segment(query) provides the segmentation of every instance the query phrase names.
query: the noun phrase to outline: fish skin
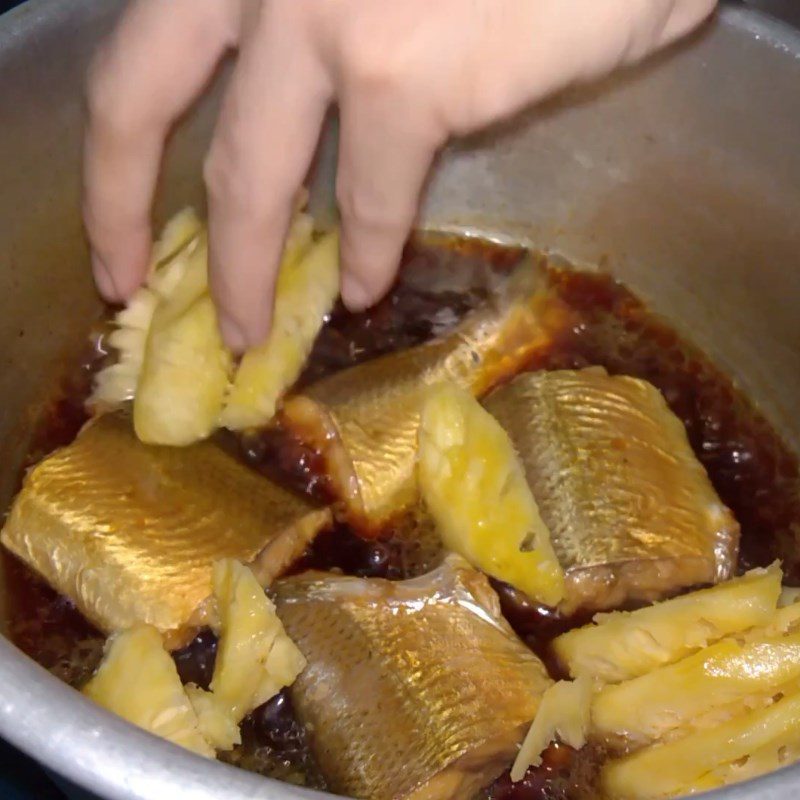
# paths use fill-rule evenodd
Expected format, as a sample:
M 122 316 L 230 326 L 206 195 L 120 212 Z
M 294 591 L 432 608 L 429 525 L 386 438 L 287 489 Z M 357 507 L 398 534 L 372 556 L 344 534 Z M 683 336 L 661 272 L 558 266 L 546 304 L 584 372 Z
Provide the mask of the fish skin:
M 661 393 L 648 382 L 625 376 L 611 376 L 597 367 L 576 371 L 560 371 L 523 374 L 482 401 L 509 434 L 523 462 L 527 478 L 550 532 L 553 546 L 566 574 L 565 611 L 619 607 L 627 600 L 652 601 L 686 587 L 724 580 L 732 576 L 738 551 L 739 525 L 722 503 L 690 447 L 684 426 L 668 407 Z
M 48 456 L 28 474 L 0 536 L 6 547 L 44 577 L 53 588 L 70 598 L 87 618 L 107 634 L 144 622 L 158 628 L 172 649 L 190 641 L 199 625 L 213 622 L 213 604 L 204 602 L 211 595 L 213 562 L 226 557 L 252 564 L 254 572 L 264 586 L 298 556 L 320 529 L 330 522 L 330 513 L 287 491 L 247 468 L 209 441 L 186 448 L 154 447 L 138 442 L 128 413 L 120 412 L 101 416 L 87 424 L 74 443 Z
M 487 579 L 458 556 L 450 555 L 438 569 L 419 578 L 398 582 L 314 572 L 277 580 L 273 588 L 277 610 L 287 632 L 309 662 L 291 689 L 295 709 L 310 732 L 311 746 L 332 791 L 367 800 L 467 800 L 509 766 L 544 693 L 552 683 L 542 662 L 518 639 L 500 613 L 499 602 Z
M 366 534 L 377 529 L 414 502 L 417 495 L 414 474 L 421 404 L 426 386 L 449 381 L 479 396 L 513 375 L 536 354 L 552 343 L 555 336 L 572 325 L 572 312 L 550 291 L 545 258 L 528 254 L 497 293 L 485 305 L 473 311 L 449 334 L 414 348 L 384 356 L 329 376 L 284 403 L 282 425 L 325 457 L 335 493 L 344 504 L 349 522 Z

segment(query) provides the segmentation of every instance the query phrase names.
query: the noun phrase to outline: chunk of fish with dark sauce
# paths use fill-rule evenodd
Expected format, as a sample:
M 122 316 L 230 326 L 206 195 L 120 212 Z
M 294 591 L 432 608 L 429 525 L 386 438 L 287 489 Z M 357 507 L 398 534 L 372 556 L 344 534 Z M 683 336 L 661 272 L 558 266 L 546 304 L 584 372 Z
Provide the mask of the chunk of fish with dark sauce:
M 499 602 L 486 578 L 457 556 L 449 556 L 441 566 L 423 577 L 401 582 L 345 577 L 330 573 L 310 572 L 274 583 L 277 610 L 288 633 L 308 660 L 308 666 L 290 689 L 297 712 L 310 731 L 311 747 L 332 791 L 367 800 L 410 798 L 430 800 L 467 800 L 507 769 L 547 687 L 552 683 L 542 662 L 516 637 L 500 613 Z
M 413 475 L 422 398 L 426 386 L 449 380 L 479 396 L 518 372 L 532 358 L 550 346 L 558 333 L 570 327 L 571 315 L 549 289 L 545 260 L 529 255 L 485 304 L 469 314 L 451 333 L 414 348 L 384 356 L 325 378 L 284 404 L 283 425 L 324 455 L 334 491 L 347 507 L 349 521 L 363 530 L 374 530 L 413 503 L 416 496 Z
M 631 600 L 652 601 L 698 584 L 714 583 L 732 576 L 736 561 L 740 527 L 717 495 L 689 445 L 684 428 L 655 387 L 644 381 L 624 376 L 610 376 L 601 368 L 523 374 L 488 397 L 483 403 L 509 433 L 523 462 L 526 474 L 543 518 L 550 531 L 553 548 L 567 575 L 565 609 L 618 607 Z
M 147 446 L 138 441 L 127 413 L 104 415 L 88 424 L 73 443 L 49 456 L 27 475 L 2 532 L 2 543 L 47 580 L 56 590 L 70 598 L 89 621 L 108 634 L 142 622 L 158 627 L 172 647 L 188 643 L 200 625 L 208 622 L 204 601 L 211 595 L 212 566 L 217 559 L 232 558 L 251 564 L 262 584 L 268 583 L 298 557 L 330 518 L 329 510 L 319 508 L 258 475 L 210 442 L 179 448 Z

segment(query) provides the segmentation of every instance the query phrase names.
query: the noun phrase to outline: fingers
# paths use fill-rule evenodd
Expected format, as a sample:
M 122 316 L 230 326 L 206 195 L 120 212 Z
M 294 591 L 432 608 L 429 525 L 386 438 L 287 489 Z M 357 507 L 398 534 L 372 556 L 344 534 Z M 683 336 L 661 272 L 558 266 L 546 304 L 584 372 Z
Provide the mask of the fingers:
M 226 48 L 235 45 L 239 30 L 239 1 L 230 0 L 138 0 L 129 7 L 113 35 L 95 59 L 90 74 L 88 93 L 89 117 L 84 150 L 84 219 L 92 250 L 93 269 L 98 288 L 109 301 L 125 300 L 140 284 L 146 272 L 151 245 L 150 210 L 165 139 L 171 125 L 201 91 Z
M 331 92 L 308 38 L 302 34 L 302 14 L 308 3 L 265 3 L 251 38 L 243 48 L 225 98 L 205 168 L 209 207 L 210 259 L 210 284 L 219 315 L 221 332 L 227 344 L 237 353 L 261 342 L 269 332 L 276 275 L 295 196 L 310 165 Z
M 398 97 L 384 96 L 370 97 L 369 93 L 358 93 L 352 97 L 344 96 L 340 103 L 341 125 L 337 179 L 337 199 L 341 216 L 342 298 L 349 310 L 360 311 L 374 304 L 388 291 L 396 275 L 403 246 L 417 214 L 419 199 L 434 156 L 444 139 L 444 132 L 436 130 L 410 99 L 406 104 Z
M 693 30 L 712 14 L 717 5 L 717 0 L 676 0 L 674 8 L 667 23 L 664 27 L 659 42 L 659 46 L 664 46 L 681 38 Z

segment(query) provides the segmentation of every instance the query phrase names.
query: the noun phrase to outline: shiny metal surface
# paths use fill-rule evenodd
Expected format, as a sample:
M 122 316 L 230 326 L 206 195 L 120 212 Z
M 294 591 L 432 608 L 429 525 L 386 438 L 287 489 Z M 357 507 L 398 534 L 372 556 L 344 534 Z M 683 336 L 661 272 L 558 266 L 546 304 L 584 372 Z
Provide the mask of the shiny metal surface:
M 452 146 L 443 156 L 426 205 L 425 221 L 432 226 L 474 229 L 547 247 L 579 262 L 602 262 L 673 320 L 735 376 L 796 447 L 800 448 L 800 314 L 800 146 L 800 35 L 788 26 L 731 4 L 711 26 L 680 48 L 608 84 L 576 92 L 500 129 Z M 82 76 L 92 48 L 121 5 L 118 0 L 33 0 L 0 19 L 0 299 L 0 393 L 1 500 L 8 501 L 36 409 L 46 396 L 62 353 L 75 351 L 99 305 L 91 289 L 79 219 L 79 142 Z M 0 638 L 0 734 L 56 771 L 112 800 L 302 798 L 314 795 L 184 753 L 107 715 L 61 684 Z M 202 197 L 199 165 L 213 119 L 214 100 L 195 110 L 171 144 L 158 218 Z M 728 800 L 790 800 L 800 792 L 800 766 L 721 793 Z M 319 210 L 330 206 L 332 138 L 322 147 L 314 204 Z

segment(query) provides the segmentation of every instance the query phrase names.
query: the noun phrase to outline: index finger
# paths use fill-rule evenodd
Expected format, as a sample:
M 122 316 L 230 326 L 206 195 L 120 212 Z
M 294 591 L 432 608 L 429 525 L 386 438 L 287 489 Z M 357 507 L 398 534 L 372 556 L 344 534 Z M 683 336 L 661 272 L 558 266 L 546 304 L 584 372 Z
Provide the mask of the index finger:
M 203 88 L 226 49 L 239 39 L 239 0 L 138 0 L 129 6 L 108 42 L 104 45 L 93 62 L 88 83 L 89 116 L 84 147 L 84 220 L 92 251 L 93 272 L 100 291 L 109 301 L 125 300 L 144 279 L 151 247 L 150 212 L 165 140 L 171 126 Z

